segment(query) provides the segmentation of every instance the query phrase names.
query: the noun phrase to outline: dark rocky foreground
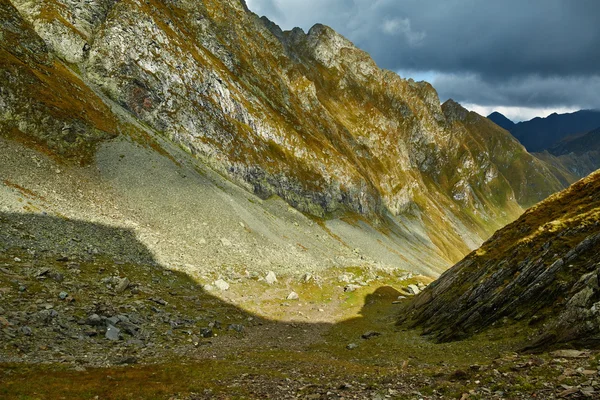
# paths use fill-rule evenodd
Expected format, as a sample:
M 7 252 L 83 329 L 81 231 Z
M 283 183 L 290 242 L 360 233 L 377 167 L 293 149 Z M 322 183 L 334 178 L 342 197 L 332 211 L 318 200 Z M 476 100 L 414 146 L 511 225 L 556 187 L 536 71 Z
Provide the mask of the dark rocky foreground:
M 296 278 L 278 276 L 275 283 L 233 271 L 221 275 L 232 287 L 226 292 L 208 292 L 191 277 L 159 265 L 128 230 L 50 217 L 1 214 L 3 247 L 0 259 L 0 397 L 10 399 L 106 398 L 223 399 L 238 398 L 363 399 L 532 398 L 593 398 L 600 389 L 598 374 L 599 352 L 566 350 L 532 355 L 516 353 L 527 333 L 509 323 L 461 341 L 437 345 L 414 330 L 395 329 L 393 322 L 410 292 L 425 287 L 416 280 L 371 273 L 355 269 L 339 275 Z M 262 315 L 280 315 L 279 320 L 267 319 L 245 309 L 260 309 Z M 298 300 L 285 300 L 291 289 L 300 295 Z M 222 299 L 231 292 L 230 302 Z M 260 302 L 251 297 L 259 293 Z

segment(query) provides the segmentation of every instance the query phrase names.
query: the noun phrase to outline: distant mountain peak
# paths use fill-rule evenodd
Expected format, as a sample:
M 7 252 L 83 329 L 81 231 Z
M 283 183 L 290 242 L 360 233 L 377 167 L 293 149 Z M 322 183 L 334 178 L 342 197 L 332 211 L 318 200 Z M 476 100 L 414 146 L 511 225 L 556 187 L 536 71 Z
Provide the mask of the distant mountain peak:
M 505 129 L 510 131 L 512 127 L 514 127 L 515 123 L 511 120 L 499 112 L 495 111 L 486 117 L 495 123 L 499 126 Z

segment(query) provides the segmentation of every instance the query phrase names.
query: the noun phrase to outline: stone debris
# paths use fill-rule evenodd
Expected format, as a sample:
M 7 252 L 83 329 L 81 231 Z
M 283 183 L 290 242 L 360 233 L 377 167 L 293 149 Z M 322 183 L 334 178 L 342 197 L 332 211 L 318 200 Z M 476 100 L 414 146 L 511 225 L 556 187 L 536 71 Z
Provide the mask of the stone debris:
M 583 351 L 568 349 L 564 350 L 557 350 L 552 352 L 551 354 L 556 357 L 567 358 L 575 358 L 584 357 L 586 353 Z
M 229 290 L 230 286 L 226 281 L 222 279 L 219 279 L 212 283 L 218 289 L 222 291 L 226 291 Z
M 270 285 L 272 285 L 277 282 L 277 279 L 276 275 L 273 271 L 269 271 L 265 277 L 265 281 Z
M 344 292 L 352 292 L 356 291 L 356 290 L 361 288 L 361 286 L 359 285 L 351 284 L 344 286 Z
M 120 336 L 120 329 L 117 328 L 111 325 L 108 325 L 107 328 L 105 335 L 106 338 L 112 341 L 116 341 L 119 340 Z
M 286 300 L 299 300 L 299 296 L 296 292 L 292 291 L 286 298 Z
M 119 283 L 116 285 L 115 290 L 118 293 L 122 293 L 130 286 L 130 282 L 128 278 L 126 277 L 121 279 L 120 279 Z
M 361 336 L 362 339 L 368 340 L 376 337 L 381 336 L 381 333 L 376 331 L 368 331 Z
M 416 295 L 418 295 L 421 291 L 418 287 L 418 286 L 414 284 L 411 284 L 407 286 L 407 287 L 409 294 Z

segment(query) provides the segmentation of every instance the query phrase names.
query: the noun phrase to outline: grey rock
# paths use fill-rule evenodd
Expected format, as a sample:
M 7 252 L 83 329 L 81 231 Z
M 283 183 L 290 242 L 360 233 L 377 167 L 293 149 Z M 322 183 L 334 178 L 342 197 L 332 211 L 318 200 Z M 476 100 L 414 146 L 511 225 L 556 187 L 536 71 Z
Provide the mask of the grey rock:
M 351 350 L 353 350 L 359 347 L 358 344 L 352 343 L 351 343 L 346 346 L 346 349 Z
M 28 326 L 24 326 L 20 328 L 21 333 L 22 333 L 26 336 L 31 336 L 33 332 L 31 328 Z
M 158 304 L 164 306 L 168 304 L 166 301 L 161 298 L 149 298 L 149 300 Z
M 92 314 L 87 318 L 86 323 L 87 325 L 96 326 L 100 326 L 104 325 L 104 320 L 97 314 Z
M 200 331 L 200 335 L 204 338 L 210 338 L 214 336 L 213 330 L 209 328 L 202 328 Z
M 105 339 L 106 338 L 112 341 L 116 341 L 119 340 L 120 336 L 120 329 L 117 328 L 111 325 L 108 325 L 105 335 Z
M 58 297 L 62 300 L 66 299 L 68 297 L 68 293 L 64 291 L 62 292 L 60 292 Z
M 364 333 L 361 337 L 361 338 L 367 340 L 376 337 L 381 336 L 381 333 L 376 331 L 371 331 Z
M 228 326 L 228 330 L 232 330 L 240 333 L 244 331 L 244 326 L 240 324 L 231 324 Z
M 124 278 L 122 278 L 117 285 L 116 284 L 115 290 L 117 293 L 121 293 L 123 292 L 129 287 L 130 283 L 129 279 L 126 277 Z

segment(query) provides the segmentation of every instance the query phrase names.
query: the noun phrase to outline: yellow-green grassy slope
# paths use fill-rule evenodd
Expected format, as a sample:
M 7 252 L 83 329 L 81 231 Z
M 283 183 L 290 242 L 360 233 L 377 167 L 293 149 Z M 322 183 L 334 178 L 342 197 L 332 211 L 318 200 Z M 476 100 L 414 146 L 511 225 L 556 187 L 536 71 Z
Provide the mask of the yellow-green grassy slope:
M 537 348 L 564 342 L 571 342 L 590 346 L 598 344 L 599 332 L 597 303 L 600 299 L 600 289 L 598 285 L 600 237 L 600 173 L 596 172 L 530 209 L 515 222 L 500 230 L 480 248 L 446 272 L 434 283 L 406 306 L 401 319 L 410 325 L 423 327 L 425 332 L 442 341 L 464 338 L 500 323 L 515 323 L 530 334 L 529 340 L 523 346 Z

